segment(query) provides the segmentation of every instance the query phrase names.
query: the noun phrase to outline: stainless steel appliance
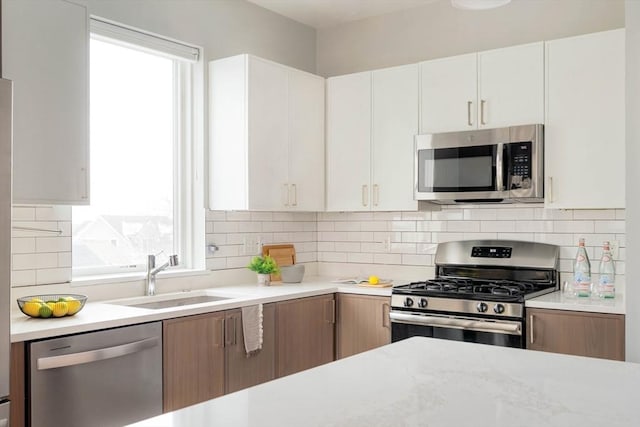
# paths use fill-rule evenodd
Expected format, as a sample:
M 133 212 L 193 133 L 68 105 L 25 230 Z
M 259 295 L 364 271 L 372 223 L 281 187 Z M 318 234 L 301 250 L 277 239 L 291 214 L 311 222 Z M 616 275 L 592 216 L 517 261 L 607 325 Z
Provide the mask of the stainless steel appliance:
M 544 196 L 543 125 L 526 125 L 513 127 L 449 133 L 417 135 L 415 139 L 414 190 L 415 199 L 444 204 L 467 202 L 542 202 Z
M 30 426 L 35 427 L 61 425 L 69 427 L 107 426 L 120 426 L 145 419 L 162 413 L 162 322 L 150 323 L 44 340 L 30 343 L 29 347 L 30 361 L 29 404 Z
M 525 348 L 526 327 L 525 300 L 557 290 L 559 281 L 559 248 L 554 245 L 539 243 L 502 240 L 469 240 L 439 244 L 435 255 L 436 279 L 396 286 L 392 290 L 390 319 L 392 327 L 392 342 L 414 336 L 423 336 L 520 348 Z
M 9 410 L 10 330 L 10 278 L 11 202 L 12 162 L 11 158 L 12 138 L 12 83 L 5 79 L 0 79 L 0 427 L 4 427 L 9 424 Z

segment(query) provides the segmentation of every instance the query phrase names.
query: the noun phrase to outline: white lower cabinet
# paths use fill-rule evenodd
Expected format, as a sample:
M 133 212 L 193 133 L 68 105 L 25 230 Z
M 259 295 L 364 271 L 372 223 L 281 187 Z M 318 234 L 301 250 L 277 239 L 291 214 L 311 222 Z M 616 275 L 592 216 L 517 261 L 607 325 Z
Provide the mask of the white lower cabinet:
M 608 31 L 546 42 L 546 89 L 545 152 L 545 208 L 582 209 L 625 208 L 625 36 L 624 29 Z
M 418 64 L 397 67 L 330 78 L 327 81 L 327 211 L 366 211 L 417 210 L 417 203 L 413 198 L 413 157 L 414 137 L 418 130 L 419 84 Z

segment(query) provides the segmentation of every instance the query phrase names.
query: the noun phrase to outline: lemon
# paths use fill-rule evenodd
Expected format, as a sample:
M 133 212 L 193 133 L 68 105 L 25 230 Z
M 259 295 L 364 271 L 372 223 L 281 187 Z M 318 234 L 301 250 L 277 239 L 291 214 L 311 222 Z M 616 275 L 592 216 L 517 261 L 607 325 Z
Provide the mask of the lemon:
M 38 317 L 40 316 L 39 312 L 42 305 L 41 303 L 33 301 L 30 301 L 25 303 L 23 307 L 23 311 L 28 315 L 34 317 Z
M 369 284 L 374 285 L 378 284 L 379 282 L 379 278 L 377 276 L 373 275 L 371 276 L 369 276 L 368 280 Z
M 68 312 L 68 307 L 67 302 L 55 302 L 53 308 L 53 316 L 56 317 L 61 317 L 65 316 Z
M 43 304 L 45 302 L 42 299 L 38 298 L 33 298 L 28 301 L 31 302 Z
M 45 318 L 51 317 L 52 313 L 53 315 L 53 310 L 48 305 L 44 304 L 40 306 L 39 313 L 40 317 Z
M 68 315 L 73 315 L 79 311 L 81 307 L 81 302 L 75 299 L 70 299 L 66 301 L 68 308 L 67 316 Z

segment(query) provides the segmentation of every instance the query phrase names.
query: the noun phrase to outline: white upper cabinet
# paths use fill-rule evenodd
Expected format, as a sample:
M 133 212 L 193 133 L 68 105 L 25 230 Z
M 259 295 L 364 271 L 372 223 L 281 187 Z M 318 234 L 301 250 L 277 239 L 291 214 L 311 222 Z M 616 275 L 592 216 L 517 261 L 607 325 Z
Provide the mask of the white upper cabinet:
M 470 54 L 428 61 L 420 63 L 421 95 L 421 133 L 434 133 L 477 129 L 477 53 Z
M 417 210 L 417 203 L 413 198 L 413 141 L 418 128 L 419 77 L 417 64 L 330 78 L 327 83 L 327 211 Z
M 327 79 L 327 211 L 349 211 L 370 210 L 371 150 L 371 72 L 364 72 Z
M 414 138 L 418 130 L 419 100 L 419 68 L 416 64 L 374 71 L 372 75 L 373 80 L 372 123 L 372 142 L 371 203 L 372 209 L 385 211 L 396 210 L 417 210 L 418 206 L 414 198 L 414 177 L 413 173 L 414 149 Z
M 621 29 L 550 41 L 546 43 L 546 82 L 545 173 L 547 180 L 545 190 L 545 206 L 551 208 L 625 208 L 625 31 Z
M 544 117 L 544 44 L 540 42 L 535 43 L 422 62 L 420 66 L 421 90 L 421 133 L 435 133 L 510 126 L 526 124 L 543 123 Z
M 2 0 L 2 55 L 3 77 L 14 81 L 13 138 L 13 203 L 80 204 L 89 204 L 89 139 L 88 48 L 89 36 L 87 11 L 85 6 L 61 0 L 38 1 L 32 0 Z
M 209 205 L 211 209 L 226 210 L 287 210 L 318 211 L 324 209 L 324 78 L 248 55 L 241 55 L 210 62 L 210 117 Z

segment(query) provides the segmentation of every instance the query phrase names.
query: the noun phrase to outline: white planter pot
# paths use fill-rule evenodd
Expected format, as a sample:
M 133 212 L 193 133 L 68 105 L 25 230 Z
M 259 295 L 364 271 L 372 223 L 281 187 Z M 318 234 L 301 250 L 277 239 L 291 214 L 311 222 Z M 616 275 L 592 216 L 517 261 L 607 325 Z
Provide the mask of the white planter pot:
M 271 279 L 270 274 L 257 274 L 258 281 L 258 285 L 261 286 L 270 286 Z

